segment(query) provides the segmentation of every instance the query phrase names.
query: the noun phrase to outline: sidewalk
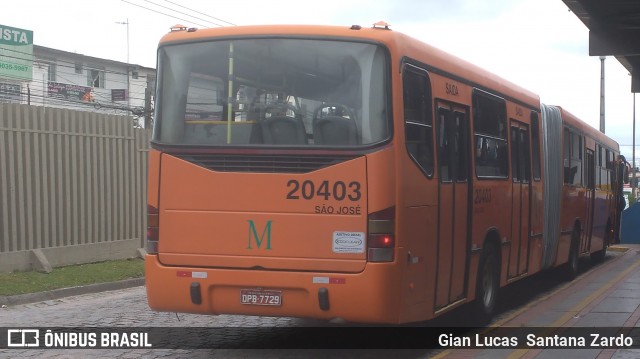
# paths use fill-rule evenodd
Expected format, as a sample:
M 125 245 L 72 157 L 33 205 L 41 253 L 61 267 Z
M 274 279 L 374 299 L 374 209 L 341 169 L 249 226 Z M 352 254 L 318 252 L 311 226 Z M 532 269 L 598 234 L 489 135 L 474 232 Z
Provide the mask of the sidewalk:
M 12 306 L 43 301 L 59 299 L 64 297 L 115 290 L 123 289 L 137 286 L 141 286 L 145 284 L 145 277 L 140 278 L 128 279 L 120 281 L 94 284 L 84 286 L 80 286 L 68 288 L 63 288 L 49 291 L 10 296 L 0 296 L 0 306 Z
M 518 311 L 488 328 L 488 331 L 502 327 L 535 327 L 554 328 L 565 327 L 610 328 L 617 329 L 623 327 L 638 330 L 640 319 L 640 244 L 623 244 L 609 248 L 609 251 L 625 251 L 623 254 L 598 266 L 587 272 L 580 275 L 576 279 L 545 297 L 530 303 Z M 580 350 L 572 349 L 520 349 L 516 350 L 504 349 L 480 349 L 448 350 L 439 354 L 437 358 L 474 358 L 478 357 L 523 358 L 554 358 L 560 356 L 564 359 L 605 358 L 640 358 L 640 348 L 635 347 L 631 349 L 584 349 Z M 637 346 L 638 337 L 634 339 Z

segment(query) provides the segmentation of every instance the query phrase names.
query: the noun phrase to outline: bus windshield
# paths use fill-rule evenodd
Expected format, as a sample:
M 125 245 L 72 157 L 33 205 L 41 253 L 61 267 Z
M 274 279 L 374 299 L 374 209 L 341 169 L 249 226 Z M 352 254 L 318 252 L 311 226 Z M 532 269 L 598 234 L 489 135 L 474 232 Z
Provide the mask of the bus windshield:
M 171 145 L 289 147 L 321 148 L 325 147 L 348 148 L 371 145 L 387 140 L 392 132 L 388 99 L 388 62 L 385 50 L 380 46 L 368 43 L 303 39 L 258 38 L 165 45 L 159 49 L 159 82 L 154 139 L 155 143 Z

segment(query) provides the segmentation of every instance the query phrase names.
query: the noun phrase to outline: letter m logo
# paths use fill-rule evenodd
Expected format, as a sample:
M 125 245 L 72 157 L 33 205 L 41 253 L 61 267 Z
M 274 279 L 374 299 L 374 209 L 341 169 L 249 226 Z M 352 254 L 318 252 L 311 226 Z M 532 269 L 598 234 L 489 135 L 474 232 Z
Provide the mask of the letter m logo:
M 257 248 L 260 249 L 265 239 L 266 234 L 266 245 L 265 250 L 271 250 L 271 228 L 272 220 L 268 220 L 264 229 L 263 230 L 261 235 L 259 237 L 255 224 L 253 220 L 248 220 L 249 224 L 249 232 L 248 245 L 247 249 L 252 249 L 252 242 L 256 241 L 255 242 Z

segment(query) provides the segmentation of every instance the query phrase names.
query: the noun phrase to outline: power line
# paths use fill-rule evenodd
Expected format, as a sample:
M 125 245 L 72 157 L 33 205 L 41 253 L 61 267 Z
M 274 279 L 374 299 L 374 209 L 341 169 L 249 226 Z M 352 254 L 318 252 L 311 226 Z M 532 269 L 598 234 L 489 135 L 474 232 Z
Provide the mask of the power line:
M 73 73 L 57 72 L 56 75 L 56 80 L 53 81 L 49 80 L 45 80 L 33 77 L 31 80 L 25 81 L 25 79 L 16 76 L 6 75 L 3 77 L 9 81 L 20 82 L 27 82 L 32 85 L 46 89 L 51 82 L 90 88 L 97 92 L 94 93 L 104 98 L 108 95 L 101 94 L 100 92 L 113 90 L 113 88 L 97 87 L 87 85 L 79 84 L 78 81 L 73 81 L 65 77 L 65 75 L 73 75 Z M 148 87 L 146 82 L 139 81 L 139 82 L 130 84 L 131 88 L 129 92 L 129 99 L 143 101 L 146 99 L 139 97 L 131 96 L 131 89 L 135 89 L 133 92 L 141 93 Z M 104 81 L 113 84 L 123 85 L 127 82 L 110 79 Z
M 98 91 L 92 90 L 93 96 L 100 101 L 89 102 L 83 101 L 79 99 L 67 98 L 54 95 L 48 95 L 47 86 L 50 81 L 37 80 L 33 79 L 28 85 L 36 85 L 36 90 L 29 86 L 29 91 L 25 93 L 24 86 L 20 85 L 20 92 L 0 92 L 0 96 L 19 96 L 22 102 L 26 97 L 30 100 L 34 100 L 37 105 L 41 105 L 37 100 L 47 100 L 48 105 L 57 105 L 61 106 L 68 105 L 74 105 L 70 107 L 87 107 L 117 109 L 123 111 L 128 111 L 139 116 L 139 113 L 145 113 L 144 106 L 130 106 L 113 103 L 107 94 L 101 93 L 101 91 L 109 91 L 109 89 L 98 88 Z M 130 99 L 137 100 L 143 102 L 147 98 L 135 97 L 130 97 Z M 69 80 L 62 77 L 63 80 Z M 46 90 L 47 95 L 44 94 Z
M 208 26 L 197 23 L 190 20 L 185 19 L 181 18 L 171 15 L 152 9 L 131 2 L 126 0 L 120 0 L 122 1 L 129 4 L 142 8 L 146 10 L 154 12 L 168 17 L 188 22 L 199 26 L 205 28 L 209 27 Z
M 45 64 L 55 63 L 57 66 L 75 69 L 76 63 L 74 62 L 62 60 L 56 58 L 54 62 L 43 57 L 38 57 L 39 55 L 34 55 L 16 50 L 12 49 L 4 48 L 0 47 L 4 51 L 8 51 L 13 52 L 17 54 L 28 55 L 32 55 L 34 58 L 32 62 L 35 63 L 37 62 Z M 82 64 L 84 68 L 101 71 L 111 74 L 125 75 L 128 73 L 114 70 L 109 70 L 98 68 L 94 66 L 90 66 L 86 64 Z M 30 59 L 21 58 L 21 57 L 14 56 L 3 54 L 1 56 L 2 57 L 19 60 L 25 60 L 29 61 Z M 102 60 L 112 62 L 118 62 L 113 60 L 103 59 L 95 59 Z M 21 63 L 13 62 L 9 62 L 17 65 L 22 65 Z M 78 56 L 87 57 L 84 55 L 74 54 L 72 55 Z M 120 62 L 124 66 L 128 65 Z
M 210 15 L 191 9 L 179 4 L 173 2 L 168 0 L 164 0 L 164 1 L 183 8 L 196 13 L 209 17 L 214 19 L 228 24 L 234 26 L 236 26 L 236 24 L 232 23 L 227 21 Z
M 149 0 L 143 0 L 143 1 L 168 10 L 184 15 L 186 15 L 193 18 L 214 24 L 214 25 L 222 27 L 223 25 L 204 19 L 185 13 L 159 4 L 153 2 Z
M 145 108 L 145 105 L 137 106 L 125 105 L 112 101 L 108 93 L 111 89 L 102 87 L 84 86 L 83 82 L 87 75 L 84 71 L 80 73 L 76 72 L 77 61 L 67 61 L 56 58 L 49 59 L 40 54 L 36 54 L 0 47 L 3 52 L 0 57 L 5 63 L 18 66 L 29 66 L 32 72 L 36 66 L 42 69 L 40 65 L 55 66 L 55 81 L 45 79 L 47 69 L 42 70 L 42 79 L 31 76 L 29 80 L 22 77 L 8 74 L 3 75 L 3 79 L 6 79 L 8 84 L 16 85 L 20 87 L 17 92 L 7 91 L 0 92 L 0 102 L 16 102 L 24 103 L 27 99 L 37 106 L 53 107 L 75 109 L 84 109 L 93 108 L 105 113 L 112 113 L 116 114 L 120 111 L 126 112 L 138 119 L 148 116 L 154 110 Z M 68 97 L 60 95 L 50 94 L 48 89 L 51 82 L 82 87 L 90 88 L 95 101 L 84 101 L 80 98 Z M 82 68 L 100 71 L 106 75 L 113 75 L 130 76 L 129 72 L 122 72 L 100 68 L 83 63 Z M 137 77 L 142 79 L 131 84 L 137 92 L 148 87 L 148 76 L 156 77 L 154 73 Z M 146 102 L 146 97 L 131 96 L 131 91 L 128 92 L 129 99 L 142 103 Z M 112 84 L 125 84 L 126 81 L 109 77 L 105 80 Z M 79 77 L 72 82 L 66 75 Z M 70 68 L 72 71 L 63 71 Z M 105 59 L 96 59 L 101 60 L 112 61 Z
M 22 86 L 19 94 L 27 97 L 39 99 L 48 99 L 54 101 L 71 103 L 75 104 L 82 103 L 85 101 L 71 99 L 69 98 L 64 98 L 60 96 L 44 95 L 44 91 L 38 91 L 30 88 L 30 92 L 25 92 Z M 98 94 L 94 93 L 100 99 L 104 99 L 104 102 L 89 102 L 93 104 L 98 104 L 104 106 L 108 106 L 105 104 L 113 104 L 113 102 L 102 94 Z M 0 92 L 0 95 L 18 95 L 18 93 L 4 92 Z M 132 98 L 141 101 L 145 100 L 142 98 Z M 143 107 L 141 106 L 129 106 L 132 108 L 139 107 Z M 121 105 L 115 104 L 119 106 Z
M 65 84 L 83 87 L 90 88 L 99 91 L 108 91 L 113 90 L 106 88 L 80 85 L 76 82 L 70 80 L 62 75 L 58 73 L 56 77 L 68 82 L 52 81 L 33 78 L 29 81 L 25 81 L 23 78 L 7 75 L 4 76 L 4 78 L 11 81 L 26 82 L 35 85 L 42 86 L 42 88 L 47 88 L 49 82 Z M 142 89 L 147 88 L 146 84 L 139 83 L 141 84 L 135 84 L 131 87 L 138 89 Z M 109 80 L 110 83 L 123 84 L 125 83 L 121 81 Z M 145 100 L 142 98 L 138 97 L 130 97 L 130 99 L 139 100 Z
M 33 106 L 38 106 L 62 108 L 74 109 L 91 108 L 101 110 L 108 110 L 129 112 L 135 116 L 142 117 L 153 113 L 153 107 L 147 111 L 144 106 L 129 106 L 110 103 L 78 101 L 62 98 L 44 96 L 40 95 L 28 94 L 24 92 L 20 92 L 12 95 L 20 95 L 21 97 L 19 101 L 22 102 L 24 97 L 29 96 Z M 0 99 L 0 103 L 7 102 L 14 102 L 7 99 Z M 40 100 L 46 100 L 46 104 L 41 103 Z
M 46 86 L 48 82 L 61 83 L 79 86 L 84 87 L 88 87 L 101 90 L 112 90 L 104 87 L 98 87 L 87 85 L 81 84 L 82 80 L 80 81 L 72 81 L 65 77 L 65 75 L 75 75 L 72 73 L 64 72 L 60 72 L 56 71 L 56 80 L 44 80 L 34 77 L 30 80 L 25 80 L 24 78 L 13 76 L 7 74 L 3 75 L 5 79 L 12 81 L 24 82 L 28 82 L 32 84 L 43 84 Z M 148 87 L 146 82 L 139 81 L 135 83 L 131 83 L 131 87 L 137 89 L 143 89 Z M 125 85 L 127 82 L 110 78 L 104 81 L 112 84 Z M 66 81 L 67 82 L 61 82 L 59 79 Z M 84 75 L 83 78 L 84 81 Z

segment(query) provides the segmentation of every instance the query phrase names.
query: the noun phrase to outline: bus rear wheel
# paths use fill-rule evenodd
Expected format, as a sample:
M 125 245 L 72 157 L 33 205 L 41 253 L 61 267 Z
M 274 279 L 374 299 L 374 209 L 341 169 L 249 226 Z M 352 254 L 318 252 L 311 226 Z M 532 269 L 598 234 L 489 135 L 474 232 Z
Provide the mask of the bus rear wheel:
M 593 263 L 598 264 L 603 262 L 605 258 L 606 254 L 607 248 L 612 242 L 613 237 L 613 233 L 611 229 L 610 223 L 608 223 L 606 228 L 605 237 L 602 250 L 600 250 L 591 254 L 590 256 Z
M 480 258 L 477 281 L 474 315 L 479 324 L 486 324 L 491 320 L 496 304 L 499 288 L 499 265 L 498 254 L 494 246 L 489 244 L 484 248 Z
M 578 228 L 574 228 L 572 236 L 571 244 L 570 249 L 569 258 L 564 270 L 565 278 L 570 281 L 576 278 L 578 274 L 579 268 L 579 249 L 580 233 Z

